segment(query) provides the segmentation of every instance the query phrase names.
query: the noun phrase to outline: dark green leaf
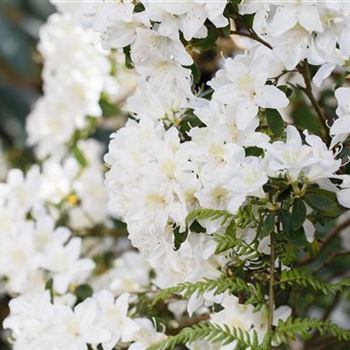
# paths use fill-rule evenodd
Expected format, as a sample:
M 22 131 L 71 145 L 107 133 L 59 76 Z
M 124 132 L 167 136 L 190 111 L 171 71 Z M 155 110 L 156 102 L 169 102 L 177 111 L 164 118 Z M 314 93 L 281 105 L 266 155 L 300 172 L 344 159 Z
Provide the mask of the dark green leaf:
M 130 69 L 133 69 L 134 67 L 134 65 L 131 58 L 131 50 L 130 45 L 128 46 L 123 48 L 123 51 L 125 55 L 125 66 Z
M 300 229 L 304 222 L 306 218 L 307 213 L 306 211 L 306 207 L 303 200 L 299 198 L 294 202 L 294 203 L 291 216 L 293 230 L 297 230 Z
M 87 284 L 82 284 L 76 288 L 75 293 L 77 297 L 80 302 L 92 296 L 93 292 L 92 287 Z
M 265 219 L 262 226 L 261 232 L 263 236 L 266 236 L 272 233 L 274 229 L 275 223 L 275 214 L 276 213 L 272 212 L 268 214 Z
M 192 73 L 193 79 L 194 82 L 197 83 L 200 81 L 201 75 L 200 71 L 197 65 L 195 64 L 197 63 L 194 63 L 190 66 L 186 66 L 184 67 L 190 69 Z
M 275 136 L 280 136 L 283 134 L 284 130 L 284 123 L 282 118 L 279 112 L 275 109 L 266 109 L 266 117 L 268 125 L 271 130 Z
M 175 250 L 178 250 L 181 246 L 183 242 L 185 242 L 186 239 L 188 235 L 188 231 L 181 232 L 179 231 L 179 227 L 176 227 L 174 230 L 174 242 Z
M 208 34 L 206 38 L 202 39 L 194 39 L 191 41 L 191 45 L 196 48 L 200 49 L 202 51 L 211 49 L 215 47 L 217 38 L 218 36 L 218 32 L 216 28 L 212 25 L 208 26 Z
M 293 91 L 293 89 L 287 85 L 282 85 L 278 86 L 279 89 L 285 93 L 287 97 L 290 97 L 292 95 Z
M 258 147 L 248 147 L 246 148 L 245 149 L 245 153 L 247 157 L 250 156 L 254 156 L 258 157 L 264 154 L 263 149 L 262 149 Z
M 293 228 L 292 227 L 292 218 L 290 213 L 285 209 L 281 209 L 279 212 L 279 216 L 282 224 L 283 230 L 284 233 L 288 233 L 292 232 Z
M 336 217 L 341 214 L 342 210 L 337 200 L 336 194 L 332 192 L 323 189 L 317 188 L 309 189 L 304 198 L 307 204 L 313 209 L 324 216 L 329 217 Z
M 302 226 L 300 229 L 292 231 L 291 230 L 288 234 L 289 241 L 294 244 L 300 248 L 303 248 L 308 245 L 308 241 L 306 240 L 305 233 L 305 232 Z

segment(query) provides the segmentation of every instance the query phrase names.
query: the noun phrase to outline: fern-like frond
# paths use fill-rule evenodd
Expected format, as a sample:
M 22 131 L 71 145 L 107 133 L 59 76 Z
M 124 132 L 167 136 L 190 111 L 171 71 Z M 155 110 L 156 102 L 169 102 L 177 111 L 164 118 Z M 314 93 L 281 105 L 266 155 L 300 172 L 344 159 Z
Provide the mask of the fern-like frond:
M 280 282 L 281 288 L 284 289 L 288 286 L 293 286 L 297 285 L 303 287 L 308 287 L 320 292 L 326 295 L 331 294 L 335 294 L 345 288 L 350 287 L 350 279 L 346 279 L 332 284 L 321 281 L 312 276 L 311 274 L 297 269 L 293 269 L 288 271 L 284 271 L 281 273 Z
M 212 343 L 219 343 L 223 345 L 232 343 L 232 350 L 243 350 L 248 349 L 253 350 L 257 350 L 259 345 L 257 335 L 255 331 L 249 333 L 238 328 L 233 328 L 223 325 L 224 326 L 208 323 L 201 323 L 194 326 L 185 328 L 178 334 L 170 337 L 147 348 L 147 350 L 173 350 L 177 345 L 184 344 L 188 344 L 198 340 L 206 340 Z
M 350 331 L 344 329 L 333 323 L 329 321 L 323 321 L 313 318 L 290 318 L 286 321 L 280 320 L 275 330 L 272 338 L 274 342 L 279 343 L 288 343 L 288 341 L 296 339 L 296 337 L 300 337 L 304 339 L 309 339 L 312 335 L 312 330 L 317 331 L 321 335 L 329 334 L 341 341 L 350 341 Z
M 202 208 L 199 208 L 194 210 L 187 215 L 186 220 L 186 224 L 187 226 L 192 224 L 194 220 L 210 220 L 214 221 L 215 220 L 222 219 L 221 224 L 222 225 L 229 223 L 232 219 L 233 221 L 233 215 L 228 212 L 224 210 L 218 210 Z
M 220 294 L 226 291 L 230 291 L 231 294 L 244 293 L 247 297 L 250 302 L 258 302 L 263 300 L 263 295 L 261 289 L 250 284 L 239 278 L 229 277 L 224 277 L 217 280 L 206 279 L 195 283 L 185 282 L 169 288 L 161 290 L 154 295 L 153 302 L 155 304 L 162 300 L 165 300 L 169 298 L 174 295 L 180 295 L 186 299 L 190 298 L 193 294 L 197 293 L 198 295 L 202 295 L 206 292 L 213 291 L 215 295 Z
M 231 249 L 233 249 L 236 255 L 241 256 L 245 256 L 245 257 L 253 260 L 259 257 L 259 253 L 254 245 L 251 245 L 242 240 L 231 235 L 226 232 L 225 234 L 214 234 L 214 238 L 217 244 L 215 253 L 218 254 L 222 253 Z

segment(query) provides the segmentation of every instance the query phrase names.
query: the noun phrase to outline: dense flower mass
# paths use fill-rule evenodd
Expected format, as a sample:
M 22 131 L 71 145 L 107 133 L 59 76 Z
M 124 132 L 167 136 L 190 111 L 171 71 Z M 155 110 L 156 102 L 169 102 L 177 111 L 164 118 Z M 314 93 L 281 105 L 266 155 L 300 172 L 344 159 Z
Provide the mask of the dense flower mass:
M 0 159 L 0 176 L 4 165 L 7 178 L 0 186 L 0 272 L 4 291 L 12 297 L 4 328 L 10 330 L 13 348 L 18 350 L 173 349 L 178 343 L 191 350 L 271 349 L 298 339 L 312 337 L 311 328 L 341 341 L 350 341 L 350 333 L 329 321 L 294 317 L 321 314 L 294 306 L 295 287 L 309 288 L 326 294 L 337 293 L 350 285 L 349 279 L 330 284 L 314 279 L 312 273 L 321 271 L 337 254 L 322 257 L 321 265 L 302 269 L 317 260 L 341 229 L 325 233 L 350 206 L 350 178 L 348 165 L 350 124 L 350 90 L 345 81 L 349 67 L 350 6 L 340 2 L 288 1 L 132 1 L 74 1 L 52 0 L 58 10 L 41 29 L 38 49 L 43 61 L 43 95 L 35 104 L 27 122 L 28 142 L 39 161 L 25 170 L 7 169 L 8 164 Z M 333 102 L 324 108 L 320 103 L 323 89 L 331 84 Z M 116 129 L 110 136 L 105 156 L 100 132 L 110 128 Z M 225 52 L 225 40 L 235 44 L 232 52 Z M 298 105 L 309 119 L 301 120 Z

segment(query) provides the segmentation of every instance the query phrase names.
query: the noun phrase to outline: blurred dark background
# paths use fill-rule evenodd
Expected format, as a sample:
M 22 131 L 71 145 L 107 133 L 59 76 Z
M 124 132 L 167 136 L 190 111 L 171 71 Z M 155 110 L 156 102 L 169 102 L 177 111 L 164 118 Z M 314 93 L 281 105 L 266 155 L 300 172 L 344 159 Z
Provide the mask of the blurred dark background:
M 25 119 L 29 112 L 34 101 L 41 93 L 41 80 L 40 76 L 41 68 L 40 58 L 36 50 L 40 26 L 45 22 L 47 17 L 55 10 L 48 0 L 0 0 L 0 146 L 8 151 L 7 155 L 11 160 L 20 159 L 24 149 L 25 141 Z M 4 296 L 0 298 L 0 324 L 7 311 L 8 298 Z M 7 344 L 0 339 L 0 350 L 8 349 Z
M 45 22 L 47 17 L 55 10 L 48 0 L 0 0 L 0 136 L 3 147 L 14 147 L 18 149 L 23 149 L 25 132 L 24 127 L 25 119 L 30 110 L 32 104 L 41 92 L 41 83 L 40 72 L 41 68 L 40 57 L 36 50 L 40 26 Z

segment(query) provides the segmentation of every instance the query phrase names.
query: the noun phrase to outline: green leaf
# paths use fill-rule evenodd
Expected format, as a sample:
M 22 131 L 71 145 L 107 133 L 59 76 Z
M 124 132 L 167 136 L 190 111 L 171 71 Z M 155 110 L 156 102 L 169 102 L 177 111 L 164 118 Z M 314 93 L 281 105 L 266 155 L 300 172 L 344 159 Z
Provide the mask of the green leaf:
M 233 220 L 233 215 L 230 213 L 224 210 L 218 210 L 212 209 L 200 208 L 194 210 L 187 215 L 185 222 L 186 220 L 186 225 L 188 226 L 192 224 L 194 220 L 210 220 L 214 221 L 215 220 L 222 219 L 221 225 L 228 223 Z
M 274 212 L 270 212 L 266 217 L 263 223 L 261 230 L 262 235 L 265 236 L 266 236 L 272 233 L 274 229 L 275 223 L 275 214 Z
M 253 147 L 246 147 L 245 150 L 245 154 L 248 158 L 248 156 L 253 156 L 258 157 L 263 155 L 264 153 L 263 149 L 262 148 L 251 146 Z
M 196 63 L 193 63 L 193 64 L 189 66 L 186 66 L 184 67 L 190 69 L 193 77 L 193 81 L 196 83 L 199 83 L 201 78 L 201 73 Z
M 145 350 L 173 350 L 179 345 L 183 345 L 192 343 L 198 340 L 206 340 L 212 343 L 227 344 L 234 343 L 230 349 L 235 350 L 259 350 L 259 343 L 257 334 L 255 330 L 248 332 L 239 328 L 235 328 L 224 325 L 219 325 L 211 323 L 200 323 L 190 327 L 183 328 L 177 335 L 167 337 L 166 339 L 152 345 Z
M 279 319 L 279 321 L 273 335 L 272 340 L 277 343 L 283 343 L 288 344 L 291 340 L 295 340 L 296 338 L 300 337 L 304 339 L 310 339 L 313 335 L 313 330 L 317 331 L 322 336 L 327 334 L 331 335 L 341 341 L 350 341 L 350 331 L 342 328 L 335 324 L 329 321 L 322 321 L 315 318 L 293 318 L 291 317 L 285 321 Z
M 175 295 L 181 295 L 183 298 L 188 299 L 194 294 L 202 295 L 206 292 L 210 291 L 217 295 L 228 291 L 232 294 L 243 293 L 253 302 L 264 302 L 264 297 L 261 289 L 259 285 L 255 286 L 246 282 L 242 278 L 232 276 L 228 277 L 225 276 L 218 279 L 206 279 L 193 283 L 187 282 L 181 283 L 175 286 L 161 290 L 155 294 L 152 301 L 154 305 L 163 300 L 165 300 Z
M 306 219 L 306 217 L 307 213 L 305 204 L 303 200 L 299 198 L 294 202 L 294 204 L 292 210 L 291 217 L 291 221 L 293 230 L 297 230 L 301 228 Z
M 279 211 L 279 215 L 282 225 L 284 233 L 288 234 L 289 233 L 293 231 L 292 225 L 291 214 L 285 209 L 280 209 Z
M 134 65 L 131 58 L 131 49 L 130 45 L 128 46 L 123 48 L 123 50 L 125 57 L 125 66 L 130 69 L 133 69 L 134 67 Z
M 326 217 L 337 217 L 342 213 L 342 209 L 337 200 L 336 194 L 332 192 L 323 189 L 317 188 L 309 189 L 304 197 L 305 200 L 308 205 L 317 212 Z
M 331 294 L 335 294 L 338 292 L 350 287 L 350 279 L 345 279 L 340 281 L 333 284 L 324 282 L 319 280 L 314 277 L 309 273 L 297 269 L 288 270 L 282 271 L 279 283 L 282 289 L 289 287 L 287 286 L 293 287 L 297 286 L 305 288 L 310 288 L 314 290 L 322 293 L 326 295 Z
M 200 39 L 192 39 L 191 42 L 191 46 L 192 46 L 201 50 L 202 51 L 211 49 L 215 47 L 217 38 L 218 38 L 218 33 L 217 28 L 212 25 L 211 24 L 208 28 L 208 34 L 206 38 Z
M 279 89 L 285 93 L 287 97 L 290 97 L 292 95 L 293 91 L 293 89 L 287 85 L 282 85 L 278 86 Z
M 179 227 L 176 227 L 173 232 L 174 232 L 174 242 L 175 250 L 181 249 L 180 248 L 183 242 L 185 242 L 188 235 L 188 231 L 181 232 L 179 231 Z
M 80 285 L 76 288 L 75 293 L 77 297 L 80 302 L 92 296 L 93 292 L 92 287 L 87 284 L 84 284 Z
M 75 146 L 73 149 L 73 154 L 75 158 L 78 162 L 81 167 L 83 168 L 87 167 L 89 163 L 84 154 L 78 146 Z
M 254 17 L 255 17 L 254 14 L 247 14 L 242 16 L 243 18 L 244 23 L 246 24 L 247 28 L 251 28 L 253 27 Z
M 283 134 L 284 130 L 284 122 L 279 112 L 275 109 L 267 109 L 265 110 L 266 114 L 267 123 L 272 132 L 275 136 L 280 136 Z
M 103 116 L 107 118 L 117 116 L 120 112 L 120 110 L 116 104 L 109 102 L 107 98 L 104 96 L 103 95 L 99 102 L 99 104 L 102 110 Z
M 290 242 L 297 246 L 299 248 L 303 248 L 307 246 L 308 246 L 308 242 L 306 239 L 305 232 L 303 227 L 301 227 L 297 230 L 293 230 L 288 233 L 288 237 Z

